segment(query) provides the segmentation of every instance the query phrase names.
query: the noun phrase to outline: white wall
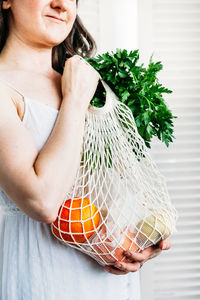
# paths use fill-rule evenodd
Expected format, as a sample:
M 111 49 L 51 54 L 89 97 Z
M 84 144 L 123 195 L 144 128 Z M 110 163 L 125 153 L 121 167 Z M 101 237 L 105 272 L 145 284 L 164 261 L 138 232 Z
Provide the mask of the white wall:
M 99 42 L 100 48 L 100 52 L 103 52 L 113 50 L 117 48 L 125 48 L 129 50 L 134 49 L 132 48 L 137 48 L 138 44 L 137 15 L 137 1 L 133 0 L 128 0 L 124 1 L 120 0 L 100 0 L 100 38 Z
M 91 32 L 96 40 L 98 47 L 98 53 L 102 53 L 107 51 L 116 50 L 116 48 L 125 48 L 129 50 L 138 48 L 138 35 L 137 4 L 137 0 L 128 0 L 124 1 L 120 0 L 80 0 L 79 14 L 88 30 Z

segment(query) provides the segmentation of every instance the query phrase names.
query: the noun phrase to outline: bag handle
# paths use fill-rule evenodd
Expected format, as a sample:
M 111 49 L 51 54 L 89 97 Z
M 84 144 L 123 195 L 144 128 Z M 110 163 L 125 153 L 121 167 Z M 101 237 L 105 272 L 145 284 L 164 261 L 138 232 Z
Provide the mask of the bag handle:
M 113 107 L 114 101 L 119 99 L 118 98 L 115 94 L 107 84 L 102 78 L 100 75 L 100 79 L 104 88 L 106 92 L 106 98 L 104 106 L 99 108 L 100 107 L 96 107 L 90 104 L 89 103 L 88 111 L 94 114 L 105 114 L 111 111 Z

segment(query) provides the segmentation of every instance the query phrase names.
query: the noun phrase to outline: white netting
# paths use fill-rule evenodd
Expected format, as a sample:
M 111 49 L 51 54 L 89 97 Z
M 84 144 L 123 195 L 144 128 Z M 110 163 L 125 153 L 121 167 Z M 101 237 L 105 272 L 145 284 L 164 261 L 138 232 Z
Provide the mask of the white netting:
M 86 120 L 84 136 L 82 157 L 73 188 L 60 208 L 57 220 L 51 226 L 53 234 L 64 244 L 74 247 L 96 259 L 101 264 L 111 264 L 117 260 L 124 260 L 123 251 L 128 249 L 137 252 L 160 241 L 168 236 L 174 231 L 177 218 L 177 213 L 170 201 L 167 190 L 165 181 L 150 156 L 143 140 L 138 133 L 133 116 L 128 107 L 118 100 L 106 83 L 102 81 L 106 92 L 106 105 L 102 108 L 97 108 L 90 106 L 86 116 Z

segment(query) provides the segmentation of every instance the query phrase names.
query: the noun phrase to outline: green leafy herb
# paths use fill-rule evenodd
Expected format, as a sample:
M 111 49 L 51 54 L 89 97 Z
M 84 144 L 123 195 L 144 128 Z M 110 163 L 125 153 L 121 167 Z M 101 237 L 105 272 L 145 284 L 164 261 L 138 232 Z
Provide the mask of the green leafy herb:
M 109 52 L 90 58 L 85 58 L 100 74 L 102 78 L 110 87 L 120 100 L 130 108 L 134 117 L 139 133 L 144 140 L 148 148 L 150 148 L 150 143 L 153 136 L 156 136 L 169 147 L 169 142 L 173 142 L 173 126 L 174 128 L 173 120 L 177 116 L 173 116 L 164 99 L 162 94 L 170 94 L 172 91 L 162 86 L 157 77 L 157 73 L 162 70 L 163 66 L 161 62 L 153 62 L 151 55 L 148 67 L 146 69 L 143 64 L 138 64 L 139 56 L 139 50 L 130 51 L 129 53 L 125 50 L 117 49 L 114 54 L 113 50 L 110 54 Z M 105 103 L 105 91 L 102 84 L 100 82 L 91 103 L 93 106 L 102 107 Z

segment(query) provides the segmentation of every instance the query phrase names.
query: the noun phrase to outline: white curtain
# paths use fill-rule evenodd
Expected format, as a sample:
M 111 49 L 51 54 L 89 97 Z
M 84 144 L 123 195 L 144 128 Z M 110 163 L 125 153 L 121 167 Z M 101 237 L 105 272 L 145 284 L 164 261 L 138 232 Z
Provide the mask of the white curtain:
M 155 142 L 152 149 L 152 154 L 163 173 L 166 177 L 171 198 L 178 210 L 180 216 L 178 221 L 177 232 L 172 239 L 172 249 L 162 254 L 158 258 L 147 263 L 142 270 L 142 288 L 144 300 L 191 300 L 200 299 L 200 131 L 199 127 L 200 123 L 200 21 L 200 0 L 140 0 L 138 12 L 139 28 L 139 45 L 143 58 L 146 62 L 153 51 L 155 60 L 163 62 L 164 68 L 159 77 L 161 82 L 174 92 L 165 98 L 170 107 L 178 118 L 175 122 L 175 132 L 176 140 L 168 149 L 160 143 Z

